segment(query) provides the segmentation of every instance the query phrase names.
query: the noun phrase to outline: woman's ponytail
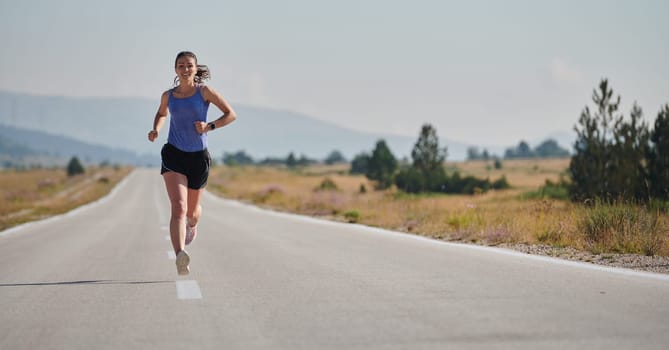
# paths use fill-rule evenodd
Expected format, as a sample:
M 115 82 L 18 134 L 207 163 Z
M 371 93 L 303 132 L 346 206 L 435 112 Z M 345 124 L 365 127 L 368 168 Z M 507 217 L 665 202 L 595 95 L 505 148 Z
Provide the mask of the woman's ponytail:
M 195 82 L 197 83 L 201 83 L 205 80 L 211 79 L 210 78 L 210 71 L 207 65 L 197 65 L 197 71 L 195 77 Z

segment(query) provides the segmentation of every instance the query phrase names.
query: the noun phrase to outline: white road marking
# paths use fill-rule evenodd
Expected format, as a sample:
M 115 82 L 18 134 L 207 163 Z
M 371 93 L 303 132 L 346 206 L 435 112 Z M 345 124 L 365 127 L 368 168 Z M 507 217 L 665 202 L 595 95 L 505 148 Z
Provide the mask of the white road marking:
M 193 280 L 176 280 L 177 295 L 178 299 L 202 299 L 202 294 L 197 281 Z
M 176 260 L 176 256 L 173 250 L 169 250 L 168 252 L 167 250 L 168 259 L 172 260 Z

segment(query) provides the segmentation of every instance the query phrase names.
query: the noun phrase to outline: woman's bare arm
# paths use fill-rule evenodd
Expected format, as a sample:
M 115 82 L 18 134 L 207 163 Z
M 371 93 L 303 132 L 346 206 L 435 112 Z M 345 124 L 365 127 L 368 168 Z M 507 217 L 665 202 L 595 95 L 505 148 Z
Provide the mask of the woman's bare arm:
M 213 121 L 215 128 L 220 128 L 231 123 L 236 120 L 236 114 L 232 108 L 222 96 L 212 88 L 205 85 L 202 89 L 205 100 L 213 104 L 223 112 L 223 115 L 219 118 Z M 203 122 L 196 122 L 196 128 L 199 133 L 203 133 L 211 130 L 207 123 Z
M 168 108 L 167 103 L 168 105 L 169 92 L 167 91 L 162 94 L 161 99 L 160 105 L 154 119 L 153 128 L 149 133 L 148 136 L 149 141 L 153 142 L 158 136 L 158 132 L 162 127 L 166 119 L 168 112 Z

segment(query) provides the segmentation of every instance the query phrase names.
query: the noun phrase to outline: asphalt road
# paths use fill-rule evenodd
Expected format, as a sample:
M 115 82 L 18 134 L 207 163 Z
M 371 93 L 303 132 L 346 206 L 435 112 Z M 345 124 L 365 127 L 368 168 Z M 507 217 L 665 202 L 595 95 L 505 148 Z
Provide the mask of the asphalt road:
M 177 276 L 167 230 L 169 206 L 158 170 L 136 170 L 104 200 L 57 218 L 0 232 L 0 349 L 457 349 L 669 349 L 669 276 L 597 267 L 523 255 L 502 250 L 444 243 L 397 233 L 270 212 L 206 195 L 203 200 L 204 213 L 198 235 L 191 248 L 191 275 Z

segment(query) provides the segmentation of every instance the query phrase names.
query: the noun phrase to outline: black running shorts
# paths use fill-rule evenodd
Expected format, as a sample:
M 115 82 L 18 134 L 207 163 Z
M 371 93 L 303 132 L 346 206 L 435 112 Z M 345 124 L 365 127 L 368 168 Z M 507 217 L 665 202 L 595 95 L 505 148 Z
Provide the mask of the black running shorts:
M 211 160 L 210 154 L 206 149 L 201 151 L 193 152 L 185 152 L 166 142 L 161 151 L 162 164 L 161 169 L 161 174 L 172 171 L 187 176 L 188 188 L 193 189 L 201 189 L 207 184 Z

